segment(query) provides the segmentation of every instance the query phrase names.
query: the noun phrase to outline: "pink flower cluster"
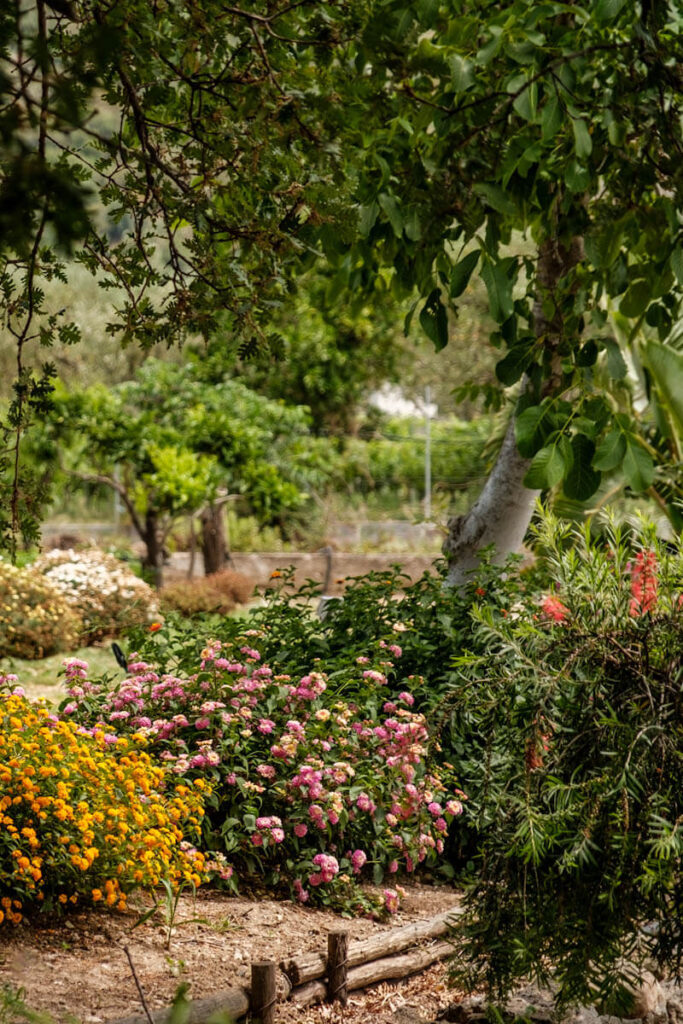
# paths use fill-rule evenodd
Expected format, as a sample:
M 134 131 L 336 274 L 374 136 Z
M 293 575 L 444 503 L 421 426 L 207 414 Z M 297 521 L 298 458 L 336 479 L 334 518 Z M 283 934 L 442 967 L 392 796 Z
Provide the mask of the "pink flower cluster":
M 281 819 L 277 815 L 258 817 L 255 823 L 256 832 L 252 833 L 251 837 L 251 841 L 254 846 L 261 847 L 267 846 L 269 843 L 276 844 L 282 843 L 285 837 Z
M 407 688 L 385 701 L 383 713 L 376 711 L 376 686 L 387 686 L 387 675 L 372 668 L 356 670 L 354 703 L 330 695 L 324 674 L 316 670 L 295 681 L 263 664 L 259 652 L 250 645 L 235 649 L 215 640 L 202 651 L 200 671 L 184 680 L 172 674 L 158 675 L 153 666 L 131 658 L 130 675 L 110 693 L 93 687 L 85 701 L 87 683 L 85 664 L 74 663 L 72 713 L 101 731 L 115 722 L 118 731 L 143 733 L 172 772 L 179 776 L 208 774 L 221 801 L 213 819 L 230 823 L 229 828 L 217 826 L 216 838 L 237 870 L 252 870 L 255 856 L 264 871 L 290 877 L 293 893 L 302 903 L 334 881 L 333 891 L 352 893 L 369 860 L 393 874 L 414 871 L 420 863 L 433 861 L 442 853 L 449 822 L 462 813 L 462 802 L 447 792 L 444 777 L 426 769 L 429 736 L 425 717 L 413 711 L 414 698 Z M 421 685 L 419 677 L 410 677 L 410 688 Z M 394 906 L 392 895 L 384 909 Z M 100 709 L 93 721 L 93 707 Z
M 316 887 L 322 884 L 331 882 L 339 872 L 339 864 L 335 856 L 322 853 L 313 856 L 313 864 L 318 870 L 310 874 L 308 880 L 311 886 Z

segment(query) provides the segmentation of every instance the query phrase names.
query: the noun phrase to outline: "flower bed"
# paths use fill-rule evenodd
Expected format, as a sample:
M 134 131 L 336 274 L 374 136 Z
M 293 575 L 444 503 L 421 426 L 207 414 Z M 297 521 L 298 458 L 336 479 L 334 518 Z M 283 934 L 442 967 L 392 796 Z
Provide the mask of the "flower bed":
M 407 688 L 391 698 L 387 673 L 394 667 L 386 656 L 400 657 L 400 647 L 377 649 L 381 659 L 373 667 L 365 657 L 345 681 L 336 680 L 337 694 L 329 695 L 325 675 L 315 671 L 297 679 L 273 672 L 251 645 L 222 645 L 218 640 L 206 646 L 197 672 L 187 678 L 159 674 L 145 662 L 129 663 L 129 677 L 110 692 L 87 680 L 87 665 L 73 660 L 66 664 L 70 699 L 61 707 L 62 715 L 93 725 L 146 734 L 159 758 L 181 779 L 206 778 L 214 783 L 203 828 L 206 847 L 225 853 L 237 875 L 264 876 L 269 885 L 289 890 L 300 902 L 317 902 L 359 912 L 379 909 L 376 899 L 363 895 L 356 882 L 370 876 L 376 882 L 439 861 L 450 822 L 462 812 L 461 791 L 447 792 L 452 785 L 451 766 L 430 766 L 428 731 L 424 717 L 411 709 L 415 698 Z M 383 892 L 383 908 L 391 913 L 398 907 L 399 889 L 392 885 Z M 418 688 L 422 681 L 415 676 L 410 683 Z M 339 689 L 354 695 L 342 698 Z
M 206 878 L 205 858 L 187 840 L 199 836 L 206 782 L 198 778 L 192 785 L 174 777 L 151 759 L 142 736 L 119 737 L 99 729 L 88 730 L 50 714 L 46 708 L 28 701 L 12 676 L 0 677 L 0 922 L 19 923 L 25 910 L 85 902 L 125 908 L 127 894 L 135 888 L 156 886 L 164 878 L 177 887 L 182 884 L 197 885 Z

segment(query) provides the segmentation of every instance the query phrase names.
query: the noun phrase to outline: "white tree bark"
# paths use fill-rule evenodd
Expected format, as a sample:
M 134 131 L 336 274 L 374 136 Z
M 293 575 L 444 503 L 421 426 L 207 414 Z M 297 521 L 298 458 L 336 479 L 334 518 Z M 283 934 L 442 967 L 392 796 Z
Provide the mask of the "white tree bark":
M 469 573 L 479 565 L 479 551 L 493 544 L 495 562 L 502 563 L 508 554 L 519 551 L 530 522 L 535 502 L 540 492 L 526 488 L 523 483 L 530 462 L 519 454 L 516 445 L 514 415 L 510 422 L 500 451 L 493 469 L 481 494 L 471 509 L 463 516 L 451 518 L 448 523 L 448 534 L 442 548 L 449 564 L 447 585 L 460 586 L 465 582 Z M 583 258 L 583 239 L 576 236 L 567 248 L 554 239 L 546 240 L 539 249 L 537 273 L 538 290 L 533 312 L 535 335 L 542 340 L 550 359 L 550 369 L 543 392 L 550 394 L 561 380 L 562 373 L 559 349 L 563 330 L 562 315 L 555 301 L 558 282 Z
M 450 518 L 448 525 L 449 533 L 442 548 L 449 562 L 448 586 L 460 586 L 466 582 L 468 574 L 478 566 L 482 549 L 493 544 L 495 550 L 494 560 L 503 562 L 507 555 L 520 549 L 531 519 L 534 504 L 540 492 L 524 487 L 523 480 L 530 462 L 520 456 L 516 446 L 513 415 L 510 421 L 497 460 L 481 494 L 472 507 L 464 516 Z

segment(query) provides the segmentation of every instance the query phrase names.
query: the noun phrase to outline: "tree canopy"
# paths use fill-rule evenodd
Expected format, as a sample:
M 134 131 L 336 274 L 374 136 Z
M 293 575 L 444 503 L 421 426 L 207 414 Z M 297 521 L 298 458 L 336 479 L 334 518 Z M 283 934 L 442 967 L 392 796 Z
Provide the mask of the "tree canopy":
M 17 382 L 6 425 L 7 531 L 31 530 L 31 488 L 20 485 L 20 435 L 49 398 L 51 367 L 34 376 L 26 357 L 30 342 L 49 346 L 55 336 L 77 341 L 78 326 L 44 304 L 40 280 L 65 273 L 58 251 L 69 252 L 125 295 L 110 327 L 125 343 L 214 334 L 220 310 L 241 337 L 243 354 L 269 342 L 273 303 L 283 299 L 303 267 L 322 255 L 335 272 L 325 300 L 420 296 L 405 325 L 417 324 L 439 349 L 448 342 L 448 319 L 475 273 L 485 286 L 500 356 L 496 370 L 501 389 L 520 384 L 513 437 L 503 456 L 530 490 L 562 485 L 568 498 L 585 499 L 596 491 L 603 472 L 622 471 L 634 491 L 650 487 L 655 464 L 632 416 L 617 417 L 602 371 L 614 382 L 627 373 L 610 316 L 616 310 L 632 336 L 646 326 L 666 345 L 679 314 L 683 284 L 681 120 L 682 14 L 674 4 L 605 0 L 586 6 L 556 2 L 456 0 L 284 3 L 271 0 L 231 8 L 212 0 L 189 4 L 126 0 L 111 7 L 85 2 L 35 0 L 0 19 L 2 289 L 5 315 L 17 343 Z
M 447 305 L 456 304 L 475 270 L 485 283 L 496 328 L 491 341 L 502 350 L 496 373 L 503 387 L 527 378 L 518 406 L 517 441 L 521 454 L 534 459 L 525 477 L 528 487 L 547 487 L 562 481 L 569 496 L 586 498 L 597 488 L 602 468 L 620 463 L 629 483 L 638 491 L 652 478 L 651 457 L 629 428 L 611 422 L 610 398 L 596 381 L 595 364 L 603 359 L 613 379 L 626 373 L 607 313 L 615 307 L 634 333 L 646 322 L 665 341 L 678 317 L 683 283 L 681 86 L 682 16 L 672 5 L 643 5 L 625 0 L 604 0 L 589 7 L 559 3 L 399 2 L 377 5 L 353 48 L 355 77 L 348 90 L 355 145 L 365 154 L 358 185 L 359 233 L 350 267 L 346 257 L 338 270 L 352 288 L 391 269 L 391 288 L 399 295 L 418 287 L 423 297 L 414 314 L 437 346 L 447 344 Z M 536 252 L 519 252 L 519 233 L 533 240 Z
M 295 261 L 307 252 L 313 221 L 338 205 L 332 185 L 336 172 L 336 155 L 319 135 L 319 111 L 327 97 L 322 84 L 324 68 L 340 38 L 340 14 L 353 19 L 350 4 L 340 9 L 322 2 L 229 7 L 214 0 L 190 4 L 128 0 L 110 6 L 84 0 L 39 0 L 4 7 L 0 20 L 0 288 L 3 316 L 16 344 L 15 396 L 4 423 L 3 482 L 7 511 L 0 526 L 11 547 L 19 530 L 33 537 L 44 496 L 21 471 L 20 440 L 34 418 L 43 412 L 54 370 L 48 362 L 38 369 L 39 350 L 56 340 L 77 342 L 80 330 L 65 311 L 45 304 L 42 282 L 67 275 L 67 258 L 85 263 L 107 289 L 115 286 L 123 296 L 104 329 L 117 333 L 122 343 L 172 342 L 190 332 L 210 337 L 219 311 L 227 311 L 247 350 L 268 342 L 269 303 L 286 289 Z

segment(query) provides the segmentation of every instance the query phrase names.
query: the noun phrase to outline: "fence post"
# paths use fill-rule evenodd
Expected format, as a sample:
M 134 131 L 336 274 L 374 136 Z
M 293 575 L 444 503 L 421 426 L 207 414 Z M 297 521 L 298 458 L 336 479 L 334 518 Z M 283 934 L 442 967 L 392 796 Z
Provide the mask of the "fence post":
M 327 989 L 327 997 L 329 1002 L 339 1002 L 346 1007 L 348 997 L 347 978 L 348 942 L 349 933 L 345 930 L 328 932 Z
M 274 1024 L 275 1018 L 275 1008 L 277 999 L 276 990 L 276 961 L 261 961 L 252 963 L 251 970 L 251 1000 L 250 1011 L 254 1019 L 261 1024 Z

